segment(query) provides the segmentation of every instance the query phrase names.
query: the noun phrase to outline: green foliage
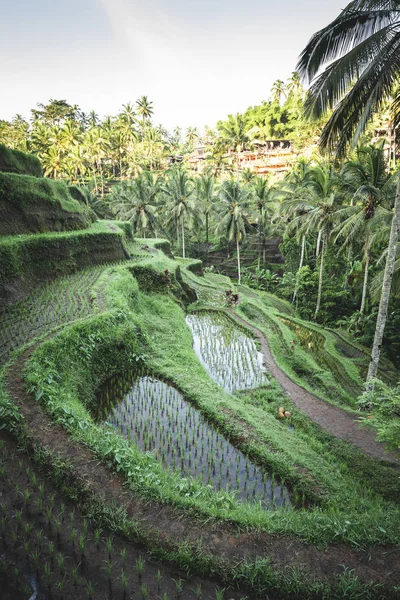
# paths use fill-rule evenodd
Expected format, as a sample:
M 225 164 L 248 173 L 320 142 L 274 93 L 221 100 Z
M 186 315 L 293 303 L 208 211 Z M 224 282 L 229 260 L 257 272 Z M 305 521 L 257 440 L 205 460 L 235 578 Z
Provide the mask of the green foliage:
M 318 441 L 314 439 L 313 428 L 307 419 L 299 414 L 275 383 L 268 388 L 236 397 L 228 394 L 211 381 L 193 353 L 191 336 L 184 322 L 184 314 L 169 294 L 144 294 L 134 282 L 128 268 L 117 267 L 105 272 L 103 280 L 97 285 L 107 284 L 102 290 L 107 313 L 69 328 L 37 349 L 25 372 L 28 384 L 40 400 L 71 433 L 94 450 L 96 454 L 121 473 L 140 494 L 197 510 L 202 513 L 229 519 L 247 526 L 251 525 L 277 533 L 295 533 L 308 540 L 327 541 L 333 539 L 359 544 L 381 539 L 395 539 L 396 512 L 393 506 L 376 499 L 379 488 L 367 489 L 363 477 L 344 466 L 339 472 L 336 465 L 337 453 L 331 453 L 326 437 Z M 239 447 L 259 464 L 267 465 L 280 476 L 292 482 L 298 494 L 313 498 L 322 506 L 312 511 L 283 511 L 278 519 L 271 519 L 269 513 L 236 501 L 225 493 L 220 495 L 204 488 L 197 482 L 163 471 L 153 457 L 140 452 L 112 431 L 105 431 L 94 424 L 87 409 L 93 405 L 95 388 L 112 373 L 135 362 L 138 356 L 153 373 L 172 381 L 230 440 L 238 439 Z M 295 435 L 276 418 L 275 403 L 284 404 L 294 415 Z M 172 265 L 168 258 L 159 259 L 160 274 Z M 345 463 L 355 460 L 356 451 L 349 449 Z M 372 462 L 365 470 L 372 470 Z
M 269 269 L 254 267 L 256 268 L 247 268 L 243 270 L 243 276 L 242 280 L 243 284 L 248 285 L 253 288 L 265 291 L 270 292 L 275 288 L 278 283 L 278 275 Z
M 14 173 L 32 176 L 42 178 L 42 170 L 40 162 L 36 156 L 8 148 L 2 144 L 0 144 L 0 172 Z
M 389 386 L 378 379 L 373 379 L 366 384 L 366 388 L 359 398 L 358 403 L 360 410 L 367 411 L 371 414 L 363 418 L 363 422 L 377 430 L 379 439 L 387 443 L 389 447 L 396 449 L 400 449 L 400 384 L 393 387 Z
M 115 226 L 115 230 L 110 230 L 106 223 L 99 222 L 92 225 L 89 229 L 77 232 L 51 233 L 34 235 L 8 236 L 0 237 L 0 262 L 2 267 L 0 273 L 0 301 L 21 293 L 24 289 L 30 289 L 36 283 L 55 276 L 74 272 L 88 265 L 104 262 L 109 262 L 125 259 L 123 241 L 124 237 L 121 229 Z
M 63 231 L 87 228 L 90 222 L 88 211 L 82 204 L 73 198 L 67 185 L 63 182 L 48 179 L 10 173 L 0 173 L 0 234 L 7 235 L 51 231 Z

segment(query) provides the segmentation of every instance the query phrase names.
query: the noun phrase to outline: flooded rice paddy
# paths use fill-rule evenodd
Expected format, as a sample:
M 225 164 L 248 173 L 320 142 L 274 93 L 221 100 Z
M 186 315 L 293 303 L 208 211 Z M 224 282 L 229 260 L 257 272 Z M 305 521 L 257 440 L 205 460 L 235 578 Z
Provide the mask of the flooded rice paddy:
M 267 384 L 268 380 L 262 364 L 263 360 L 254 340 L 222 313 L 216 312 L 206 312 L 187 316 L 186 321 L 192 333 L 195 352 L 211 377 L 222 387 L 231 394 L 241 390 L 254 388 Z
M 285 485 L 253 463 L 229 442 L 213 427 L 208 423 L 199 411 L 186 401 L 176 389 L 164 382 L 149 375 L 139 376 L 127 373 L 108 380 L 101 390 L 99 397 L 99 419 L 105 421 L 114 427 L 126 438 L 139 446 L 142 450 L 151 452 L 165 466 L 177 471 L 184 477 L 191 476 L 218 490 L 231 490 L 240 500 L 257 502 L 264 508 L 291 507 L 289 492 Z

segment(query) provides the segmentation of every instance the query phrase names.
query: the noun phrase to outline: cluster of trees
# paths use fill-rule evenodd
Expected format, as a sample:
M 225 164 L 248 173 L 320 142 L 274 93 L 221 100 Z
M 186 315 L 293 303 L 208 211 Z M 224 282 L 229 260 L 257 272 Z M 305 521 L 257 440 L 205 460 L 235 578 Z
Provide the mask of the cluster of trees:
M 210 241 L 231 250 L 236 250 L 239 283 L 241 278 L 240 246 L 248 233 L 259 240 L 258 270 L 246 275 L 252 285 L 265 285 L 295 302 L 303 316 L 331 324 L 346 323 L 355 333 L 363 334 L 367 329 L 379 299 L 395 201 L 397 174 L 390 172 L 383 141 L 377 145 L 359 146 L 350 157 L 333 167 L 330 163 L 315 163 L 300 159 L 283 180 L 272 185 L 264 177 L 247 178 L 247 174 L 221 181 L 209 173 L 193 177 L 182 167 L 173 168 L 162 177 L 145 171 L 132 180 L 113 187 L 109 200 L 110 211 L 119 218 L 131 220 L 136 234 L 145 237 L 151 235 L 166 235 L 175 241 L 176 248 L 185 256 L 188 238 L 191 242 L 205 242 L 208 250 Z M 284 277 L 277 277 L 278 266 L 264 264 L 264 243 L 272 231 L 285 239 L 281 247 L 286 259 Z M 393 299 L 400 291 L 400 259 L 395 264 L 395 277 L 392 292 Z
M 313 138 L 320 132 L 320 123 L 310 125 L 303 117 L 305 93 L 297 73 L 293 73 L 288 83 L 279 80 L 272 86 L 271 99 L 258 106 L 248 108 L 244 114 L 229 115 L 227 119 L 218 122 L 215 130 L 206 126 L 204 136 L 194 127 L 189 127 L 185 133 L 178 127 L 170 133 L 160 125 L 153 124 L 153 104 L 145 95 L 133 103 L 125 104 L 119 114 L 100 119 L 94 110 L 86 114 L 76 105 L 71 105 L 64 100 L 50 100 L 48 104 L 39 104 L 37 109 L 32 109 L 30 123 L 17 114 L 11 122 L 0 120 L 0 142 L 11 148 L 33 153 L 41 160 L 46 176 L 53 178 L 65 178 L 76 184 L 92 183 L 96 193 L 104 194 L 104 181 L 131 178 L 143 170 L 160 172 L 168 168 L 168 156 L 188 156 L 196 145 L 206 145 L 210 161 L 210 167 L 216 172 L 229 171 L 228 165 L 224 164 L 223 156 L 227 150 L 234 148 L 238 152 L 251 145 L 253 140 L 280 139 L 291 139 L 300 144 Z
M 104 181 L 133 177 L 142 169 L 159 170 L 166 166 L 168 155 L 177 151 L 182 145 L 182 133 L 178 128 L 171 133 L 152 123 L 153 103 L 144 95 L 133 104 L 127 103 L 116 116 L 106 116 L 102 122 L 94 111 L 87 114 L 83 113 L 78 106 L 69 104 L 64 100 L 52 100 L 46 105 L 38 104 L 39 108 L 31 111 L 32 115 L 30 123 L 17 114 L 11 122 L 0 121 L 0 142 L 11 148 L 33 153 L 37 155 L 41 161 L 46 176 L 53 178 L 64 178 L 78 184 L 91 182 L 96 193 L 104 194 Z

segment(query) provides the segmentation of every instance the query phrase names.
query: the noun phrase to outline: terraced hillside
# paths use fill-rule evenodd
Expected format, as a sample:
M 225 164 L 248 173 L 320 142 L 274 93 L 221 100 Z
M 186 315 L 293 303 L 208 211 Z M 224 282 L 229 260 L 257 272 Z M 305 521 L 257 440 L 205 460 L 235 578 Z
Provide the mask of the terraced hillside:
M 237 289 L 226 276 L 201 273 L 199 261 L 173 259 L 167 241 L 131 239 L 127 225 L 101 221 L 82 231 L 24 236 L 19 243 L 10 236 L 0 237 L 0 256 L 22 256 L 17 269 L 12 258 L 2 285 L 14 294 L 3 294 L 0 387 L 1 562 L 0 582 L 11 598 L 28 598 L 35 589 L 39 595 L 61 598 L 299 598 L 397 598 L 400 568 L 399 456 L 387 453 L 371 431 L 359 428 L 356 398 L 362 382 L 364 350 L 336 333 L 299 320 L 291 305 L 270 295 L 240 286 L 238 307 L 226 305 L 226 289 Z M 68 248 L 46 272 L 44 256 L 50 256 L 58 240 Z M 41 275 L 28 265 L 43 264 Z M 15 252 L 18 243 L 30 252 Z

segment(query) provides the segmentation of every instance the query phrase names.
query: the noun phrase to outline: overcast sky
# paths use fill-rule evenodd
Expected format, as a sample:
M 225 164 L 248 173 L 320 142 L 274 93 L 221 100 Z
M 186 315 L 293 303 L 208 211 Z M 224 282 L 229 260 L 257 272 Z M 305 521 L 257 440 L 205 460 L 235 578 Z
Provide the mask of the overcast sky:
M 348 2 L 340 0 L 31 0 L 0 0 L 0 119 L 10 119 L 18 112 L 27 118 L 38 102 L 46 103 L 50 98 L 65 99 L 72 104 L 77 104 L 85 111 L 95 110 L 101 117 L 118 112 L 122 105 L 146 94 L 153 102 L 155 122 L 171 129 L 175 126 L 214 126 L 217 120 L 267 99 L 272 84 L 277 78 L 286 80 L 295 68 L 297 58 L 313 32 L 329 23 Z

